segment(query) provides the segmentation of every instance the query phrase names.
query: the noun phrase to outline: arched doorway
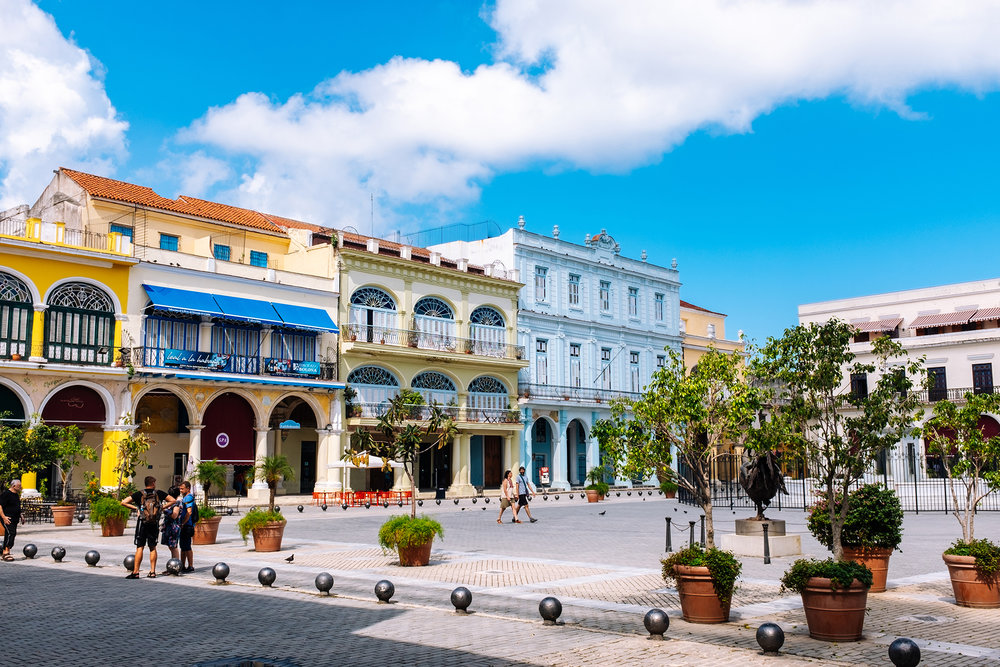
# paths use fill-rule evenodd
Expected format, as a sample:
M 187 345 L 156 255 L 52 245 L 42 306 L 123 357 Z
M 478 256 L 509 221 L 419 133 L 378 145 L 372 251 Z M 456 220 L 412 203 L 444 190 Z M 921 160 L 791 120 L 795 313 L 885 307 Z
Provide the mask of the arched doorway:
M 441 299 L 436 297 L 424 297 L 417 301 L 414 307 L 413 328 L 417 335 L 417 346 L 422 349 L 455 350 L 456 327 L 453 308 Z
M 586 433 L 583 423 L 578 419 L 573 419 L 567 427 L 567 479 L 571 485 L 579 486 L 585 484 L 587 471 Z
M 387 338 L 392 343 L 399 345 L 399 341 L 394 338 L 398 324 L 395 300 L 385 291 L 376 287 L 361 287 L 352 294 L 349 318 L 348 336 L 353 340 L 359 340 L 365 342 L 386 342 Z
M 553 431 L 547 419 L 539 418 L 534 423 L 532 427 L 532 469 L 533 483 L 537 488 L 540 484 L 540 468 L 545 467 L 550 467 L 552 462 Z M 548 479 L 552 479 L 551 471 Z
M 91 387 L 74 385 L 62 388 L 48 399 L 41 412 L 41 418 L 47 424 L 55 426 L 66 426 L 75 425 L 84 432 L 83 443 L 101 453 L 103 442 L 103 432 L 107 417 L 106 405 L 101 395 Z M 39 492 L 46 488 L 51 493 L 60 493 L 61 489 L 56 489 L 60 478 L 53 470 L 39 472 L 37 482 Z M 87 470 L 97 472 L 97 463 L 81 462 L 74 479 L 78 488 L 83 477 L 82 472 Z
M 25 407 L 22 402 L 20 397 L 11 389 L 4 385 L 0 385 L 0 424 L 5 425 L 18 425 L 23 423 L 26 417 Z
M 218 459 L 219 463 L 247 468 L 252 467 L 255 461 L 255 432 L 256 420 L 252 406 L 241 395 L 231 392 L 226 392 L 215 398 L 206 409 L 203 419 L 203 429 L 201 435 L 201 460 Z M 248 486 L 252 479 L 252 475 L 247 475 Z
M 506 355 L 506 327 L 504 317 L 497 309 L 487 306 L 480 306 L 473 311 L 470 316 L 470 329 L 469 334 L 474 354 L 502 358 Z
M 275 445 L 275 453 L 285 455 L 296 474 L 296 479 L 283 481 L 281 486 L 285 493 L 312 493 L 317 480 L 317 462 L 318 424 L 316 415 L 312 407 L 301 398 L 296 396 L 288 396 L 281 400 L 272 411 L 269 423 L 270 429 L 278 433 Z
M 147 455 L 147 461 L 158 470 L 169 469 L 171 473 L 171 480 L 158 480 L 158 487 L 165 489 L 170 485 L 177 485 L 188 476 L 188 454 L 190 446 L 189 424 L 190 420 L 186 405 L 175 393 L 168 389 L 152 389 L 140 397 L 135 408 L 135 420 L 155 443 Z

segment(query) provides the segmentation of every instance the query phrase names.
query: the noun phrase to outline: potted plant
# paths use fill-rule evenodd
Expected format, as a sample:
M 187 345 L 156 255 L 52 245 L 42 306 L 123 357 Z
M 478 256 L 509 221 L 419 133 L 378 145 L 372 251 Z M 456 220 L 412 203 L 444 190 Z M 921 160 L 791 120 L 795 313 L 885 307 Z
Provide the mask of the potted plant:
M 678 485 L 669 479 L 661 481 L 659 487 L 665 498 L 672 499 L 676 497 L 676 493 L 678 489 Z
M 431 405 L 429 417 L 423 425 L 410 422 L 410 406 L 405 403 L 404 395 L 400 394 L 390 399 L 386 408 L 374 429 L 359 429 L 351 434 L 350 447 L 346 449 L 343 459 L 357 466 L 367 467 L 370 455 L 382 458 L 384 472 L 389 472 L 394 464 L 402 469 L 409 482 L 411 497 L 416 500 L 416 484 L 414 476 L 421 455 L 434 449 L 441 449 L 451 443 L 458 434 L 458 430 L 453 420 L 437 405 Z M 436 531 L 426 529 L 426 523 L 420 532 L 428 541 L 423 547 L 429 558 L 430 544 L 435 534 L 440 533 L 440 525 L 436 526 Z M 411 502 L 410 519 L 416 519 L 416 502 Z M 410 546 L 418 546 L 410 541 Z
M 61 498 L 52 509 L 54 526 L 71 526 L 76 509 L 76 504 L 68 500 L 68 493 L 71 486 L 73 472 L 80 460 L 96 461 L 97 455 L 93 449 L 82 444 L 82 433 L 76 425 L 65 427 L 53 427 L 52 432 L 54 437 L 53 446 L 56 467 L 59 473 L 61 485 Z
M 398 395 L 406 409 L 407 415 L 409 419 L 421 419 L 423 415 L 423 408 L 425 401 L 423 395 L 415 390 L 407 389 L 402 389 Z
M 976 540 L 974 534 L 976 510 L 980 502 L 1000 487 L 1000 436 L 987 437 L 981 425 L 982 415 L 1000 413 L 1000 394 L 976 394 L 969 392 L 965 397 L 965 404 L 960 407 L 949 400 L 935 402 L 932 418 L 925 423 L 924 436 L 930 453 L 937 455 L 944 469 L 954 508 L 953 513 L 962 528 L 962 537 L 943 553 L 943 558 L 948 567 L 957 605 L 984 608 L 1000 608 L 1000 547 L 986 540 Z
M 90 502 L 90 521 L 91 525 L 100 523 L 103 537 L 115 537 L 123 535 L 129 513 L 129 509 L 121 505 L 120 501 L 110 495 L 103 494 Z
M 742 564 L 731 552 L 712 547 L 704 550 L 696 543 L 678 551 L 662 561 L 662 574 L 665 581 L 676 582 L 684 620 L 694 623 L 721 623 L 729 620 L 732 595 L 735 588 L 735 582 L 741 572 Z
M 209 505 L 209 495 L 211 487 L 225 488 L 226 472 L 225 466 L 219 464 L 217 458 L 209 461 L 199 461 L 194 468 L 192 478 L 201 484 L 203 491 L 203 501 L 199 507 L 199 520 L 194 526 L 193 544 L 204 545 L 215 544 L 217 537 L 221 516 Z
M 19 353 L 12 353 L 11 356 L 11 360 L 14 361 L 20 361 L 22 357 L 23 356 Z
M 872 571 L 873 581 L 869 592 L 885 592 L 889 560 L 893 550 L 897 549 L 902 539 L 903 511 L 895 491 L 879 484 L 867 484 L 849 493 L 850 509 L 846 517 L 841 538 L 845 559 L 863 563 Z M 824 497 L 811 507 L 808 523 L 809 530 L 827 549 L 832 549 L 832 539 L 827 502 Z M 841 497 L 838 495 L 836 513 L 840 511 Z
M 294 480 L 294 471 L 284 455 L 273 455 L 260 458 L 256 461 L 255 470 L 257 477 L 267 483 L 269 491 L 269 506 L 267 511 L 253 508 L 238 521 L 238 529 L 245 544 L 249 535 L 253 535 L 255 551 L 260 552 L 280 551 L 286 521 L 279 512 L 275 510 L 274 502 L 277 483 L 282 480 Z
M 392 517 L 380 527 L 378 538 L 383 551 L 396 551 L 399 557 L 399 564 L 404 567 L 417 566 L 426 566 L 429 562 L 432 542 L 435 536 L 443 536 L 443 529 L 440 523 L 425 516 L 421 517 L 400 515 Z
M 609 489 L 609 485 L 603 480 L 607 470 L 602 466 L 593 468 L 587 473 L 587 480 L 589 483 L 584 489 L 587 495 L 588 502 L 597 502 L 605 498 Z
M 816 639 L 835 642 L 860 640 L 862 636 L 868 591 L 872 582 L 872 572 L 864 565 L 854 561 L 799 559 L 783 575 L 781 581 L 781 592 L 790 591 L 798 592 L 801 596 L 810 636 Z

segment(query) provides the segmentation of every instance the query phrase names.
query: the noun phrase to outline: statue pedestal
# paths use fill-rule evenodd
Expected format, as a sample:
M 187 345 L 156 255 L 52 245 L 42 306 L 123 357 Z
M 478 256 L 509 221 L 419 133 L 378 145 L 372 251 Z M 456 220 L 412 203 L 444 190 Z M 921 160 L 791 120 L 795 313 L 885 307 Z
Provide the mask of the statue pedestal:
M 785 521 L 768 519 L 764 521 L 759 521 L 755 519 L 737 519 L 735 523 L 736 531 L 736 535 L 747 536 L 763 536 L 763 524 L 768 523 L 768 532 L 769 538 L 785 536 Z
M 730 551 L 739 556 L 747 556 L 763 558 L 764 554 L 764 545 L 762 533 L 755 535 L 723 534 L 719 537 L 719 546 L 723 549 Z M 769 531 L 769 553 L 772 558 L 801 555 L 801 536 L 797 534 L 772 537 Z

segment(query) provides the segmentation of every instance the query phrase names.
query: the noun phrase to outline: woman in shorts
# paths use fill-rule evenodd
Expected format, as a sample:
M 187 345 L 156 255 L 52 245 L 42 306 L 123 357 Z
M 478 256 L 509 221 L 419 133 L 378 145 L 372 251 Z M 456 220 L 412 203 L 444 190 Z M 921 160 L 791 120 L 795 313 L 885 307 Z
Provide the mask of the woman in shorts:
M 507 469 L 504 473 L 501 489 L 500 513 L 496 523 L 501 524 L 504 512 L 509 506 L 513 515 L 512 523 L 521 523 L 517 518 L 516 487 L 512 477 L 512 471 Z

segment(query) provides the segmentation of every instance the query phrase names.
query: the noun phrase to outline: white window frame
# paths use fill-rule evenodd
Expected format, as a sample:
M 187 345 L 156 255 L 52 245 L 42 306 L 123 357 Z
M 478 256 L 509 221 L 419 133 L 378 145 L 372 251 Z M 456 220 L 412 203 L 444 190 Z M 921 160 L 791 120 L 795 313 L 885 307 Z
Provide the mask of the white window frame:
M 569 274 L 568 285 L 568 305 L 571 307 L 579 307 L 580 303 L 580 292 L 581 276 L 578 274 Z
M 600 308 L 603 313 L 607 313 L 610 312 L 611 306 L 611 281 L 600 280 L 600 287 L 599 295 L 600 301 Z
M 535 265 L 535 302 L 547 302 L 547 292 L 546 285 L 548 270 L 549 268 Z

